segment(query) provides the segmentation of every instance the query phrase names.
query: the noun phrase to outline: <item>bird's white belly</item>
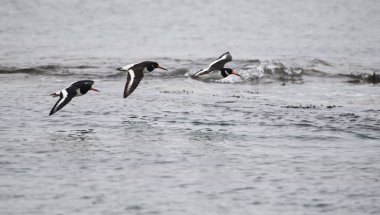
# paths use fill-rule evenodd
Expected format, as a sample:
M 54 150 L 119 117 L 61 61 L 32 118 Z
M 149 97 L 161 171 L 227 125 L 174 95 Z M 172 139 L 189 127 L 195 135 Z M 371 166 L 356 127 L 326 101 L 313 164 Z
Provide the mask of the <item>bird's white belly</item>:
M 218 80 L 223 78 L 223 76 L 222 76 L 220 71 L 218 70 L 214 70 L 216 71 L 213 71 L 207 74 L 196 77 L 204 80 Z
M 79 88 L 77 89 L 76 90 L 76 96 L 75 97 L 84 95 L 81 93 Z
M 147 69 L 146 66 L 143 70 L 144 75 L 145 74 L 150 73 Z

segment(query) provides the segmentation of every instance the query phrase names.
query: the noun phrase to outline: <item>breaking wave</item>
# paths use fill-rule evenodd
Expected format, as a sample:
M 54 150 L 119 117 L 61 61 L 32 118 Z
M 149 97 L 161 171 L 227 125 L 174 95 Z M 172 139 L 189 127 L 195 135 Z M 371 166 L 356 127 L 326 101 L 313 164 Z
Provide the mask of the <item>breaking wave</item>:
M 308 61 L 286 60 L 264 60 L 253 59 L 249 60 L 235 60 L 227 66 L 235 68 L 242 77 L 230 76 L 224 79 L 215 81 L 221 83 L 269 83 L 273 82 L 288 83 L 305 83 L 305 77 L 333 78 L 351 83 L 367 83 L 376 84 L 380 82 L 380 74 L 379 69 L 360 69 L 360 67 L 354 69 L 346 68 L 344 66 L 318 59 L 313 59 Z M 121 78 L 125 77 L 127 73 L 114 70 L 118 67 L 116 62 L 114 68 L 109 66 L 103 66 L 99 64 L 95 66 L 89 65 L 56 65 L 52 64 L 29 67 L 24 67 L 0 66 L 0 75 L 6 75 L 21 74 L 43 76 L 70 76 L 98 78 L 108 79 Z M 204 59 L 195 61 L 174 59 L 166 58 L 158 59 L 166 63 L 164 64 L 169 68 L 169 72 L 153 72 L 149 74 L 151 76 L 165 78 L 188 78 L 199 69 L 207 66 L 210 61 L 209 59 Z

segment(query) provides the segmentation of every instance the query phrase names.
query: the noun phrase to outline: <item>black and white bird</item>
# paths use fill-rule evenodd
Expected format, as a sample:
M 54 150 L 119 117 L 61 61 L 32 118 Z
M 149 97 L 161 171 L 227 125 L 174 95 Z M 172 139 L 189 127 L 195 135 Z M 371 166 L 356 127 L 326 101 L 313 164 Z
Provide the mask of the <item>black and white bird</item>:
M 92 88 L 93 83 L 95 82 L 91 80 L 82 80 L 73 83 L 68 87 L 66 88 L 51 94 L 51 96 L 56 97 L 60 97 L 59 99 L 53 107 L 50 112 L 49 116 L 53 114 L 61 109 L 67 104 L 75 97 L 84 95 L 85 94 L 90 90 L 100 92 L 96 89 Z
M 219 58 L 214 61 L 206 68 L 199 71 L 192 75 L 190 76 L 195 79 L 210 80 L 217 80 L 225 78 L 230 75 L 236 75 L 241 77 L 234 69 L 226 68 L 224 68 L 225 64 L 231 61 L 232 61 L 232 57 L 230 53 L 226 52 L 227 53 L 222 54 Z
M 159 68 L 164 70 L 168 70 L 159 65 L 157 62 L 149 61 L 145 61 L 140 63 L 134 64 L 130 64 L 120 68 L 117 68 L 117 70 L 122 71 L 126 71 L 128 72 L 127 76 L 127 80 L 125 85 L 124 92 L 123 94 L 124 98 L 128 97 L 137 87 L 144 76 L 144 73 L 152 72 L 154 69 Z

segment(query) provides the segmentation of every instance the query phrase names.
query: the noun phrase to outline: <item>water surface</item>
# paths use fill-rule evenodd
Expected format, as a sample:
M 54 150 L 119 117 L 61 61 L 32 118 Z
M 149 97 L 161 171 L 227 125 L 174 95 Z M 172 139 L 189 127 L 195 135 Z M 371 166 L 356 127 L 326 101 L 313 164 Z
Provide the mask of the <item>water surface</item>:
M 380 214 L 379 152 L 380 126 L 380 98 L 378 81 L 380 52 L 379 41 L 380 4 L 376 1 L 216 1 L 127 1 L 95 2 L 70 0 L 53 2 L 5 1 L 0 9 L 0 98 L 0 214 L 297 214 Z M 231 77 L 219 82 L 206 83 L 191 79 L 189 75 L 204 67 L 225 51 L 230 51 L 234 59 L 228 66 L 236 68 L 243 78 Z M 126 75 L 115 70 L 120 66 L 149 59 L 157 61 L 169 72 L 156 70 L 145 77 L 133 94 L 126 99 L 122 98 Z M 99 92 L 90 92 L 83 97 L 75 98 L 61 110 L 52 116 L 47 115 L 57 100 L 48 95 L 80 79 L 93 79 Z

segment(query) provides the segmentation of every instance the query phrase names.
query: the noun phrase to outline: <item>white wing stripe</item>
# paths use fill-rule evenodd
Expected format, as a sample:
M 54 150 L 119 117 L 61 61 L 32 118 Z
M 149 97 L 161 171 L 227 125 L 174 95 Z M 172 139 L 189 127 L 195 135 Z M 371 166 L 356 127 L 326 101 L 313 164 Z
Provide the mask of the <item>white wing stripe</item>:
M 128 71 L 130 75 L 131 78 L 129 84 L 128 82 L 127 92 L 129 92 L 129 89 L 130 91 L 132 85 L 134 81 L 135 75 L 133 70 L 131 69 L 128 70 Z
M 215 64 L 220 61 L 227 58 L 227 53 L 225 54 L 220 58 L 214 61 L 209 65 L 208 70 Z
M 58 108 L 63 102 L 64 102 L 67 97 L 68 94 L 66 90 L 64 89 L 61 91 L 63 96 L 62 99 L 60 99 L 59 103 L 56 105 L 55 110 L 56 112 Z

